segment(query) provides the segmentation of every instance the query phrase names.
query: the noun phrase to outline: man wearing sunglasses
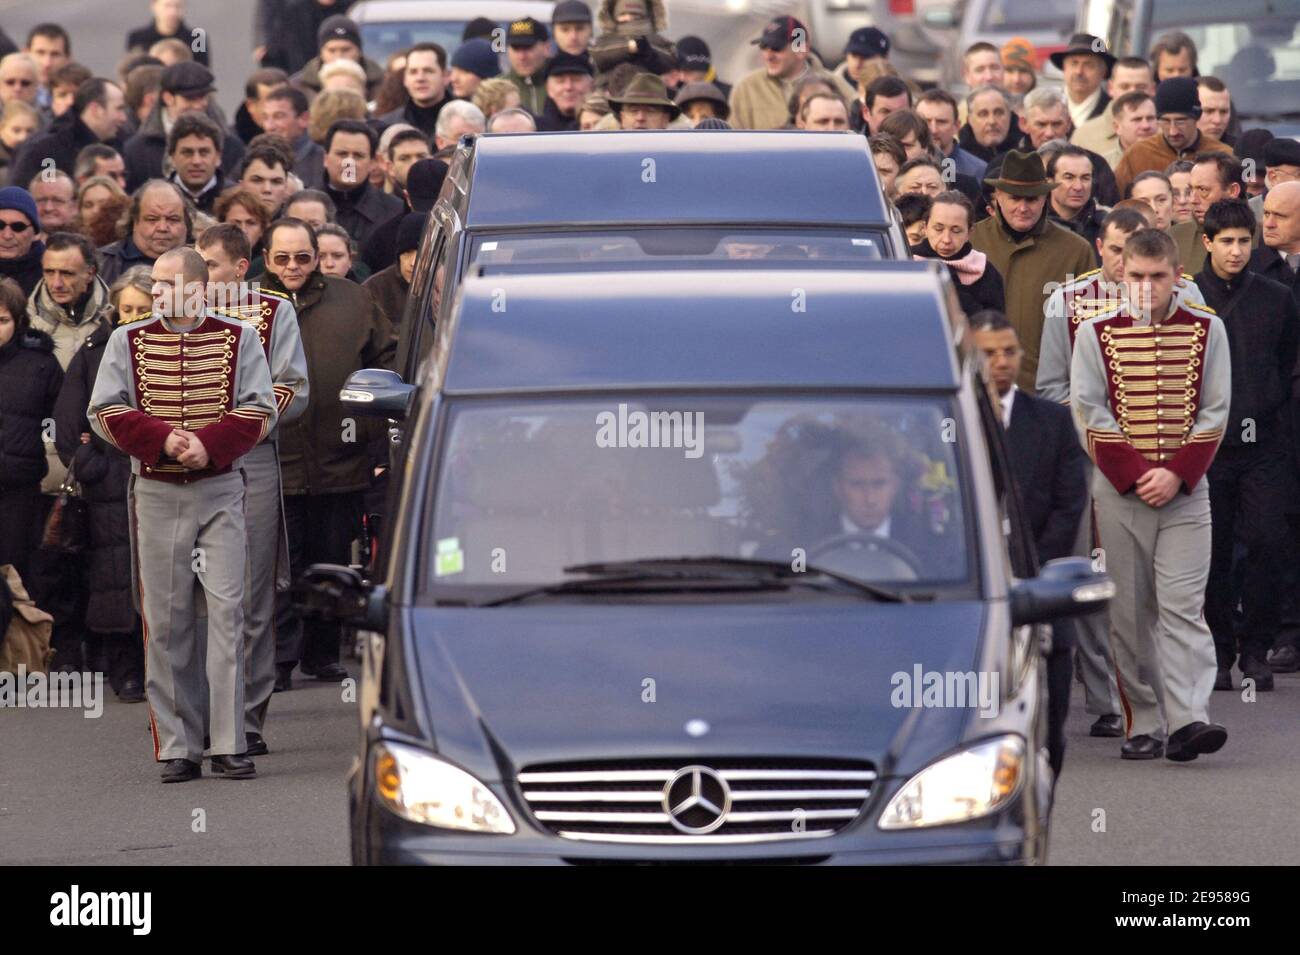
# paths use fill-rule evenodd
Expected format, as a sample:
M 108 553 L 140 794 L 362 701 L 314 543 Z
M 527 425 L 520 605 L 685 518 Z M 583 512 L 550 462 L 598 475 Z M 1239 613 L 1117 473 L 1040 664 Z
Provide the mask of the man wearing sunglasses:
M 392 326 L 366 290 L 351 281 L 321 274 L 316 236 L 306 221 L 287 217 L 272 224 L 264 237 L 266 270 L 259 292 L 289 299 L 296 308 L 312 396 L 302 416 L 285 424 L 279 431 L 279 453 L 292 578 L 296 580 L 311 563 L 350 563 L 352 541 L 359 535 L 364 492 L 371 486 L 375 463 L 387 464 L 386 429 L 375 425 L 376 419 L 357 420 L 345 414 L 338 397 L 349 374 L 362 368 L 391 368 L 396 347 Z M 300 619 L 286 610 L 276 623 L 276 690 L 290 690 L 292 671 L 299 663 L 305 676 L 338 683 L 348 675 L 339 663 L 339 627 L 327 623 Z
M 1128 188 L 1138 174 L 1148 170 L 1162 171 L 1171 163 L 1180 159 L 1190 159 L 1199 154 L 1210 152 L 1233 153 L 1229 146 L 1201 132 L 1196 125 L 1201 112 L 1197 81 L 1194 77 L 1178 76 L 1161 81 L 1155 93 L 1157 131 L 1154 135 L 1138 140 L 1126 150 L 1115 169 L 1116 184 L 1121 196 L 1126 196 Z
M 0 276 L 14 279 L 22 288 L 24 295 L 30 295 L 42 277 L 42 256 L 44 252 L 44 243 L 36 238 L 41 226 L 35 201 L 26 190 L 11 186 L 0 190 Z

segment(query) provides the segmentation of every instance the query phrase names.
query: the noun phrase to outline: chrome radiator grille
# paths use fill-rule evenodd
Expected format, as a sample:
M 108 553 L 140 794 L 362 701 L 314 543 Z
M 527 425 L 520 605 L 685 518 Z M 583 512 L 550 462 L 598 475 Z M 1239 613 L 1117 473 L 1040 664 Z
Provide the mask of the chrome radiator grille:
M 703 845 L 819 838 L 833 834 L 858 816 L 877 774 L 869 763 L 843 760 L 722 758 L 694 761 L 660 760 L 530 766 L 517 777 L 524 797 L 535 818 L 554 833 L 573 840 L 617 843 Z

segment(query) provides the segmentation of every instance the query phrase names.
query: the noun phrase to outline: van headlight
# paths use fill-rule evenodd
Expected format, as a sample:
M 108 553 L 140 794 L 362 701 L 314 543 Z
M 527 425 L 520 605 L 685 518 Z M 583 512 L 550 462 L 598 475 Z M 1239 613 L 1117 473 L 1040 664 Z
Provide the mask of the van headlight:
M 374 747 L 372 759 L 376 793 L 383 804 L 398 816 L 410 821 L 435 827 L 485 833 L 512 834 L 516 831 L 514 822 L 501 802 L 484 783 L 462 770 L 426 752 L 399 744 L 381 743 Z
M 981 742 L 932 764 L 911 778 L 887 805 L 878 826 L 886 830 L 916 828 L 964 822 L 992 813 L 1012 799 L 1020 787 L 1024 772 L 1025 744 L 1020 736 L 1008 735 Z

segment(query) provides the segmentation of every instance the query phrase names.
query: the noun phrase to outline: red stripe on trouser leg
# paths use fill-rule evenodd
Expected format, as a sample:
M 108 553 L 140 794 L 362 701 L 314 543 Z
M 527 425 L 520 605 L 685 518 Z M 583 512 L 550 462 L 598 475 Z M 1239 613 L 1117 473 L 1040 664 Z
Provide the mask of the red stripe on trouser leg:
M 1111 653 L 1111 659 L 1113 663 L 1114 676 L 1125 723 L 1125 739 L 1129 737 L 1133 722 L 1133 716 L 1132 709 L 1125 691 L 1119 668 L 1116 662 L 1118 658 L 1115 652 L 1113 630 L 1108 624 L 1106 628 L 1107 643 Z M 1093 539 L 1099 549 L 1104 553 L 1104 546 L 1101 542 L 1094 501 L 1090 507 L 1090 518 L 1092 525 Z

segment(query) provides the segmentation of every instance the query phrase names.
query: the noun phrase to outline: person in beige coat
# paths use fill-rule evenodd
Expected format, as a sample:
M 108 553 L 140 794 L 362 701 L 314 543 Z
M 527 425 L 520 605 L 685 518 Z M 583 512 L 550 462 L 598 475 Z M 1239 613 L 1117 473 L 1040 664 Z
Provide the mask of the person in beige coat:
M 781 129 L 789 123 L 789 100 L 796 83 L 811 72 L 824 75 L 847 103 L 853 100 L 855 92 L 844 80 L 826 70 L 812 49 L 808 30 L 797 18 L 781 15 L 769 22 L 762 35 L 752 43 L 759 46 L 764 65 L 740 80 L 732 91 L 730 102 L 732 127 L 747 129 Z

